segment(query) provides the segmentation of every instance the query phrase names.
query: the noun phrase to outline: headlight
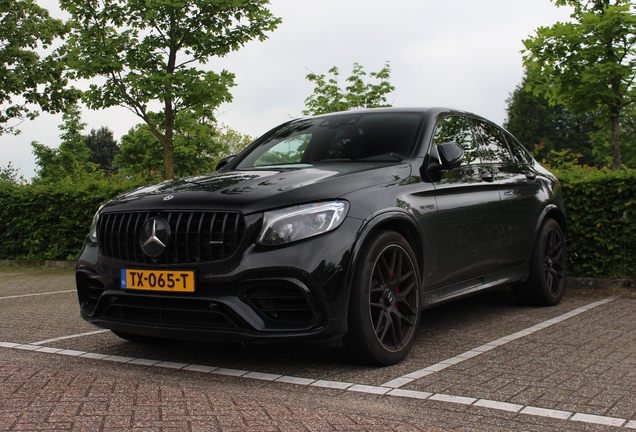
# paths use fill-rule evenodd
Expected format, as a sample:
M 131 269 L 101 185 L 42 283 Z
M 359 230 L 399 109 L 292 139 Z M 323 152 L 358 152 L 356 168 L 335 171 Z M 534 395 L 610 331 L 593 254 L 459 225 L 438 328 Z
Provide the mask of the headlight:
M 88 235 L 88 239 L 93 243 L 97 244 L 97 227 L 101 210 L 103 206 L 100 206 L 100 207 L 97 212 L 96 212 L 92 221 Z
M 263 228 L 257 241 L 258 244 L 270 246 L 288 243 L 318 235 L 335 229 L 343 222 L 349 207 L 349 203 L 345 201 L 334 201 L 328 202 L 296 206 L 264 213 Z

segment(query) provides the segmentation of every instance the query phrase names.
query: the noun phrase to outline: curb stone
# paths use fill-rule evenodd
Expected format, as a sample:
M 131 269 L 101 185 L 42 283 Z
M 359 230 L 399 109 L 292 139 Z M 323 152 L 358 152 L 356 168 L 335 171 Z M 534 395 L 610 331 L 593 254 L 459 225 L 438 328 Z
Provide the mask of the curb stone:
M 566 288 L 575 289 L 589 289 L 596 290 L 619 289 L 625 289 L 636 290 L 636 283 L 634 280 L 626 279 L 614 279 L 592 278 L 568 277 L 566 280 Z
M 38 267 L 67 268 L 72 269 L 76 267 L 76 261 L 67 261 L 45 260 L 0 260 L 0 266 L 23 267 L 25 266 Z

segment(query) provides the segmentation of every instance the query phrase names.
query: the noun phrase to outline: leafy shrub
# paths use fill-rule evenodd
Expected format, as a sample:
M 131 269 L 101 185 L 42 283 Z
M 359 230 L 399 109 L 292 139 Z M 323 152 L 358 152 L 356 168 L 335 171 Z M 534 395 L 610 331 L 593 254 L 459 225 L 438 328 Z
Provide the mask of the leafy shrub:
M 569 170 L 555 172 L 562 184 L 568 220 L 568 233 L 569 275 L 574 276 L 605 277 L 636 277 L 636 171 L 583 168 L 574 168 Z
M 105 180 L 93 180 L 85 183 L 62 182 L 51 184 L 21 185 L 11 182 L 0 182 L 0 259 L 74 260 L 78 257 L 85 237 L 88 232 L 93 215 L 101 204 L 122 192 L 139 185 L 139 181 L 128 181 L 116 182 Z
M 73 260 L 77 258 L 95 212 L 102 203 L 125 191 L 141 185 L 141 180 L 115 181 L 111 180 L 91 180 L 79 184 L 69 181 L 51 184 L 22 185 L 8 181 L 0 181 L 0 259 Z M 568 233 L 569 275 L 574 276 L 605 277 L 636 277 L 636 171 L 615 171 L 576 167 L 565 170 L 554 170 L 562 183 L 568 220 Z

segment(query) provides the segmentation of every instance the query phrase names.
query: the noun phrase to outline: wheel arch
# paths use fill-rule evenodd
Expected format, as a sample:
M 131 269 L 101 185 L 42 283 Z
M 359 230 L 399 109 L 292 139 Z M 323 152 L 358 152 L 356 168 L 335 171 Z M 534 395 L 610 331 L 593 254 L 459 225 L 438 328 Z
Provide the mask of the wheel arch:
M 546 206 L 538 220 L 534 230 L 533 239 L 533 243 L 538 234 L 541 227 L 547 218 L 556 220 L 559 225 L 563 231 L 564 235 L 567 234 L 567 221 L 566 216 L 563 210 L 556 205 L 552 204 Z
M 512 289 L 517 300 L 523 304 L 533 306 L 554 306 L 561 301 L 565 289 L 567 266 L 567 256 L 565 240 L 565 216 L 560 210 L 548 209 L 538 223 L 538 229 L 534 236 L 531 254 L 526 267 L 526 278 L 521 283 L 513 285 Z M 551 246 L 547 246 L 549 230 L 556 230 L 557 226 L 560 232 L 559 237 Z M 551 241 L 554 242 L 554 236 Z
M 538 219 L 534 229 L 531 245 L 535 245 L 538 234 L 539 235 L 541 228 L 547 219 L 554 219 L 562 229 L 564 236 L 567 235 L 567 219 L 564 210 L 554 204 L 549 204 L 543 211 Z M 524 279 L 528 277 L 530 268 L 530 257 L 529 255 L 524 267 Z M 532 246 L 530 249 L 530 255 L 532 252 Z
M 407 213 L 395 210 L 377 215 L 364 223 L 356 239 L 352 252 L 352 256 L 347 270 L 344 310 L 348 310 L 352 284 L 355 273 L 355 269 L 358 263 L 363 246 L 372 235 L 377 232 L 383 230 L 389 230 L 397 232 L 404 237 L 411 247 L 416 256 L 417 261 L 417 265 L 420 271 L 420 289 L 424 270 L 424 265 L 425 247 L 422 236 L 412 216 Z

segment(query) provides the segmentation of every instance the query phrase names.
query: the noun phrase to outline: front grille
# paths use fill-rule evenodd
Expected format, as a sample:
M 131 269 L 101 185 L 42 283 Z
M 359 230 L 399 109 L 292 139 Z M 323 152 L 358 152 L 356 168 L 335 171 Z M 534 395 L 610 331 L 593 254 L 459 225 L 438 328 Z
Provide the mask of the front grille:
M 155 212 L 106 213 L 100 217 L 97 234 L 100 251 L 106 257 L 129 262 L 159 264 L 185 264 L 220 261 L 229 258 L 238 250 L 245 233 L 245 222 L 242 214 L 226 212 L 178 212 Z M 163 217 L 170 226 L 171 233 L 167 250 L 157 257 L 151 258 L 143 253 L 139 237 L 143 223 L 147 220 L 155 216 Z

